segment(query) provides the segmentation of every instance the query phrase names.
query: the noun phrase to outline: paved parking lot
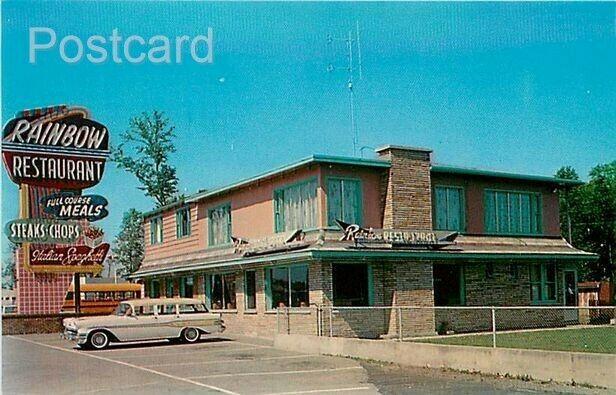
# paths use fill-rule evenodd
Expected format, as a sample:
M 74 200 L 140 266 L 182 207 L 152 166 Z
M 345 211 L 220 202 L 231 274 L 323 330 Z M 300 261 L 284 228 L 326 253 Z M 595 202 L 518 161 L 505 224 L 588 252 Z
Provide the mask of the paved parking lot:
M 60 339 L 58 334 L 51 335 L 2 336 L 2 393 L 7 394 L 163 394 L 167 393 L 232 394 L 314 394 L 341 393 L 358 394 L 393 393 L 444 393 L 481 393 L 576 392 L 589 392 L 593 391 L 561 386 L 546 386 L 514 380 L 499 380 L 436 370 L 404 368 L 336 357 L 289 352 L 273 348 L 270 341 L 243 337 L 204 339 L 197 344 L 189 345 L 160 342 L 152 344 L 120 345 L 101 351 L 81 351 L 70 342 Z

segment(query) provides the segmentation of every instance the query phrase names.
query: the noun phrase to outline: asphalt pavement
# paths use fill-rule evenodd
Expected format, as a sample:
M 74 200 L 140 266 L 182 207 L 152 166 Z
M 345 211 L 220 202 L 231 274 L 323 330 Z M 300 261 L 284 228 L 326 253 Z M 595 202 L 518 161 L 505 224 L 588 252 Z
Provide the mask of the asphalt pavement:
M 546 383 L 528 382 L 505 378 L 497 378 L 432 369 L 408 368 L 387 364 L 336 357 L 285 351 L 274 348 L 270 340 L 242 337 L 209 338 L 192 345 L 161 342 L 145 344 L 116 345 L 101 351 L 84 351 L 55 334 L 45 335 L 2 336 L 2 394 L 194 394 L 333 394 L 465 394 L 590 393 L 601 393 L 599 390 Z

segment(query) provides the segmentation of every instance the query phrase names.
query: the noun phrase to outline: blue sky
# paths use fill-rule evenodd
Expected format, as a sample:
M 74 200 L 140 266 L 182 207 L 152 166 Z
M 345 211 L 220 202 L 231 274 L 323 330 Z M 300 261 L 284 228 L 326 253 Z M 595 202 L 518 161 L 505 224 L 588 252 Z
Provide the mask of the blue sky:
M 171 158 L 178 171 L 180 192 L 188 193 L 225 184 L 315 153 L 353 155 L 345 74 L 327 72 L 328 62 L 343 63 L 346 56 L 341 45 L 327 45 L 327 35 L 341 37 L 359 21 L 362 37 L 363 79 L 355 85 L 360 146 L 374 147 L 388 143 L 432 147 L 436 162 L 536 174 L 551 174 L 563 164 L 573 165 L 584 178 L 592 166 L 616 159 L 616 51 L 615 28 L 616 4 L 611 3 L 271 3 L 121 2 L 2 2 L 2 124 L 21 109 L 63 103 L 90 107 L 93 117 L 110 128 L 112 145 L 134 115 L 155 109 L 164 111 L 177 128 L 176 152 Z M 115 27 L 125 37 L 132 34 L 175 36 L 205 34 L 210 26 L 214 32 L 213 64 L 119 64 L 63 63 L 56 50 L 38 54 L 34 65 L 28 63 L 28 28 L 36 26 L 54 28 L 59 39 L 72 33 L 84 41 L 93 34 L 109 36 Z M 154 204 L 138 190 L 136 179 L 108 163 L 102 183 L 87 191 L 108 197 L 110 216 L 101 222 L 110 241 L 117 232 L 122 214 L 129 206 L 148 211 Z M 17 189 L 2 171 L 2 212 L 4 223 L 17 215 Z

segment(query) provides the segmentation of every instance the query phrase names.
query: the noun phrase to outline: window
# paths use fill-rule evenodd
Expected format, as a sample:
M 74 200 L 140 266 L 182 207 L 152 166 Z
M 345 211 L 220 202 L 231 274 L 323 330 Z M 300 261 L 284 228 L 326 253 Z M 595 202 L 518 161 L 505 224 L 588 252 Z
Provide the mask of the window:
M 208 213 L 209 229 L 208 236 L 209 246 L 223 245 L 231 242 L 231 208 L 229 203 L 224 205 L 210 209 Z
M 158 314 L 161 315 L 174 315 L 176 312 L 175 305 L 173 304 L 167 304 L 163 305 L 158 305 Z
M 168 298 L 172 298 L 174 293 L 174 281 L 172 278 L 168 278 L 165 283 L 166 285 L 165 296 Z
M 244 285 L 245 307 L 246 310 L 252 310 L 256 309 L 256 272 L 253 270 L 245 272 Z
M 154 244 L 163 243 L 163 220 L 161 216 L 150 219 L 150 243 Z
M 299 229 L 308 229 L 316 227 L 316 189 L 317 183 L 315 178 L 298 184 L 279 189 L 274 192 L 274 200 L 275 232 L 281 232 Z
M 225 309 L 232 310 L 236 309 L 235 275 L 231 273 L 226 274 L 217 274 L 211 275 L 210 296 L 210 302 L 213 310 L 218 310 Z
M 435 210 L 435 229 L 440 230 L 463 231 L 465 226 L 465 220 L 464 216 L 465 210 L 464 189 L 460 187 L 438 186 L 434 188 Z
M 364 264 L 332 264 L 332 271 L 333 293 L 334 306 L 366 306 L 370 305 L 369 274 L 368 265 Z
M 159 280 L 151 280 L 150 285 L 150 290 L 149 294 L 150 298 L 156 298 L 160 297 L 160 284 Z
M 180 297 L 192 298 L 193 296 L 193 284 L 194 280 L 192 276 L 187 276 L 185 277 L 181 277 L 180 280 Z
M 448 265 L 442 264 L 436 264 L 433 269 L 434 281 L 434 290 L 435 306 L 459 306 L 465 304 L 465 296 L 464 275 L 463 266 L 452 264 Z
M 329 178 L 327 184 L 328 225 L 333 226 L 337 225 L 336 220 L 340 220 L 348 223 L 361 225 L 362 219 L 362 186 L 360 180 L 333 178 Z
M 142 306 L 138 306 L 136 309 L 136 315 L 141 316 L 147 316 L 154 315 L 154 310 L 155 306 L 148 305 L 144 305 Z
M 484 217 L 485 225 L 485 230 L 488 233 L 505 234 L 539 234 L 542 232 L 541 219 L 541 195 L 536 193 L 498 191 L 486 191 L 485 196 L 485 213 Z
M 547 302 L 556 302 L 556 268 L 555 264 L 535 264 L 530 266 L 531 301 L 536 303 Z
M 179 312 L 183 314 L 207 313 L 207 310 L 204 304 L 180 304 L 179 307 Z
M 266 269 L 266 287 L 267 309 L 273 309 L 280 307 L 309 307 L 309 301 L 308 265 L 295 265 L 293 266 L 277 267 Z
M 176 211 L 176 237 L 179 238 L 190 236 L 191 229 L 190 207 L 186 206 L 181 208 Z

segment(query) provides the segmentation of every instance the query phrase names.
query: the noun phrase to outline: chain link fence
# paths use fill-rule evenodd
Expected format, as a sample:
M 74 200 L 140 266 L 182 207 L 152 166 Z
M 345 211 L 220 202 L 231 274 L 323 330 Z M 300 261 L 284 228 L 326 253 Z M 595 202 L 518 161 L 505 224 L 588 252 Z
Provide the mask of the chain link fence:
M 422 307 L 416 306 L 384 307 L 342 307 L 317 306 L 308 308 L 279 308 L 277 314 L 278 333 L 297 334 L 307 334 L 320 336 L 380 339 L 466 346 L 476 346 L 616 354 L 616 307 L 611 306 L 593 307 L 531 306 L 515 307 Z

